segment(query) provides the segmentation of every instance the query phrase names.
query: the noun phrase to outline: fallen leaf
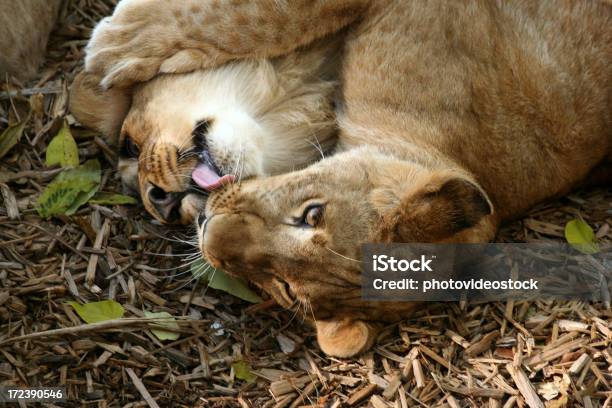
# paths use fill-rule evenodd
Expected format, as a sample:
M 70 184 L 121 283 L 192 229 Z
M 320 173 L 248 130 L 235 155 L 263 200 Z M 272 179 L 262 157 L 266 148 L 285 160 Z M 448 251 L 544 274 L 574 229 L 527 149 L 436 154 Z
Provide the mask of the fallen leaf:
M 63 126 L 56 136 L 52 139 L 47 148 L 46 155 L 46 162 L 47 166 L 50 166 L 58 164 L 62 167 L 75 167 L 79 165 L 78 147 L 71 133 L 70 128 L 65 121 Z
M 122 317 L 124 313 L 124 309 L 122 305 L 113 300 L 103 300 L 105 301 L 92 302 L 84 304 L 81 304 L 75 301 L 69 301 L 68 304 L 72 306 L 80 317 L 87 323 L 95 323 L 110 320 L 118 319 Z
M 289 354 L 294 352 L 296 348 L 296 343 L 292 339 L 285 335 L 281 333 L 279 333 L 276 337 L 277 341 L 280 346 L 282 352 L 286 354 Z
M 36 208 L 40 216 L 46 218 L 54 215 L 61 214 L 72 215 L 97 192 L 101 179 L 101 171 L 99 162 L 96 160 L 89 160 L 82 165 L 62 172 L 49 184 L 38 199 Z
M 259 296 L 248 287 L 248 285 L 244 279 L 233 277 L 229 275 L 220 269 L 216 269 L 203 260 L 198 260 L 192 264 L 191 269 L 193 276 L 198 279 L 203 279 L 208 282 L 208 286 L 214 289 L 220 290 L 239 298 L 252 303 L 259 303 L 263 300 Z
M 239 360 L 232 364 L 232 368 L 234 369 L 235 377 L 239 379 L 250 383 L 255 381 L 258 377 L 252 373 L 250 365 L 243 360 Z
M 134 205 L 139 202 L 133 197 L 125 195 L 120 194 L 108 193 L 97 193 L 94 197 L 89 200 L 89 203 L 103 205 Z
M 575 219 L 568 222 L 565 227 L 565 237 L 568 243 L 581 252 L 587 254 L 593 254 L 599 252 L 599 248 L 597 244 L 594 232 L 590 226 L 584 221 L 579 219 Z
M 18 142 L 21 138 L 27 122 L 27 119 L 6 128 L 0 135 L 0 158 L 4 157 Z
M 151 312 L 145 311 L 144 313 L 147 318 L 164 318 L 151 324 L 152 327 L 159 327 L 157 328 L 151 328 L 151 332 L 160 340 L 169 340 L 173 341 L 178 339 L 181 335 L 179 333 L 172 331 L 163 330 L 163 328 L 174 329 L 178 330 L 179 326 L 174 317 L 167 312 Z
M 99 160 L 89 160 L 82 165 L 76 168 L 59 174 L 58 177 L 70 172 L 71 176 L 70 177 L 83 183 L 93 183 L 93 186 L 87 189 L 83 189 L 69 208 L 65 212 L 66 215 L 72 215 L 83 205 L 87 203 L 97 192 L 101 181 L 101 170 Z
M 76 200 L 81 193 L 81 189 L 90 189 L 94 187 L 94 185 L 90 184 L 83 186 L 68 182 L 51 182 L 43 192 L 38 199 L 36 208 L 40 216 L 44 218 L 47 218 L 51 216 L 65 213 Z
M 541 395 L 545 400 L 549 401 L 558 396 L 560 392 L 558 385 L 553 382 L 546 382 L 538 385 L 537 389 L 537 393 Z

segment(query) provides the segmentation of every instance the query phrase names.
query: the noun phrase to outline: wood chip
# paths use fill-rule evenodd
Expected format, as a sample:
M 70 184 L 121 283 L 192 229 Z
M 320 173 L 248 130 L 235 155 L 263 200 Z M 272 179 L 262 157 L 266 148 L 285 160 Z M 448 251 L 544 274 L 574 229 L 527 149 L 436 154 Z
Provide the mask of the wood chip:
M 16 220 L 20 218 L 20 213 L 15 196 L 7 184 L 0 183 L 0 192 L 3 199 L 3 204 L 7 215 L 10 220 Z
M 507 364 L 506 368 L 512 377 L 515 383 L 521 394 L 525 400 L 526 404 L 531 408 L 545 408 L 544 405 L 538 396 L 535 389 L 527 376 L 524 372 L 520 367 L 515 367 L 511 364 Z
M 588 332 L 588 329 L 589 325 L 585 323 L 576 321 L 566 320 L 563 319 L 558 321 L 559 328 L 563 331 L 570 332 L 577 331 Z
M 355 392 L 351 394 L 346 402 L 347 406 L 354 406 L 359 403 L 366 399 L 370 396 L 375 392 L 377 388 L 377 384 L 368 384 L 368 385 Z
M 395 394 L 400 386 L 401 384 L 401 378 L 399 375 L 395 375 L 389 382 L 383 393 L 383 397 L 387 399 L 391 399 Z
M 99 258 L 99 255 L 95 254 L 92 254 L 89 259 L 85 280 L 88 285 L 92 286 L 94 281 Z M 110 219 L 107 218 L 98 232 L 94 243 L 93 248 L 98 250 L 102 248 L 102 244 L 106 238 L 108 231 L 110 227 Z
M 493 341 L 501 334 L 496 330 L 485 335 L 478 341 L 472 344 L 466 348 L 465 353 L 469 356 L 476 356 L 482 353 L 490 348 Z
M 570 374 L 575 375 L 579 374 L 583 369 L 586 366 L 590 364 L 591 360 L 590 356 L 586 354 L 582 354 L 580 357 L 573 362 L 569 369 Z

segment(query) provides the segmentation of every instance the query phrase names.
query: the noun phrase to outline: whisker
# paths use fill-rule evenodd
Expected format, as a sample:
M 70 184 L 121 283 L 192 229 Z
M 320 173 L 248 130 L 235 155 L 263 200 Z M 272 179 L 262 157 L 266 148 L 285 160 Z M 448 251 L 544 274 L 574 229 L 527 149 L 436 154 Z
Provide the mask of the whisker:
M 240 152 L 241 160 L 241 165 L 238 177 L 238 184 L 240 187 L 243 179 L 243 173 L 246 165 L 246 161 L 244 157 L 245 155 L 244 149 L 243 151 L 242 148 Z
M 290 306 L 290 310 L 294 311 L 293 312 L 292 316 L 286 324 L 285 327 L 289 326 L 293 321 L 298 314 L 299 314 L 301 305 L 301 302 L 298 301 L 294 301 L 294 304 Z
M 156 231 L 148 228 L 145 230 L 158 238 L 169 242 L 173 242 L 183 244 L 187 244 L 188 246 L 198 248 L 197 244 L 197 240 L 193 242 L 179 239 L 174 239 L 170 237 L 161 235 Z
M 306 299 L 306 301 L 308 305 L 311 315 L 315 324 L 317 323 L 316 317 L 315 317 L 314 313 L 314 309 L 313 309 L 311 301 L 308 299 Z
M 307 140 L 307 142 L 317 149 L 318 152 L 320 153 L 321 159 L 325 159 L 325 155 L 322 147 L 318 139 L 314 133 L 313 132 L 313 136 L 315 139 L 316 143 L 309 140 Z
M 176 267 L 168 268 L 158 268 L 147 266 L 147 270 L 155 272 L 162 272 L 177 271 L 190 267 L 193 262 L 195 262 L 195 260 L 190 262 L 181 264 Z M 136 265 L 135 269 L 139 269 Z
M 184 276 L 190 274 L 195 278 L 198 279 L 206 272 L 206 270 L 202 271 L 202 267 L 198 268 L 200 269 L 192 270 L 194 269 L 190 268 L 187 270 L 182 271 L 179 273 L 172 275 L 171 278 L 176 278 Z M 194 262 L 193 262 L 189 265 L 192 266 Z
M 182 161 L 187 159 L 191 157 L 199 157 L 200 155 L 200 153 L 191 149 L 184 152 L 179 153 L 177 157 L 178 162 L 179 161 Z
M 194 252 L 182 254 L 168 254 L 149 252 L 143 252 L 144 256 L 145 255 L 160 257 L 189 257 L 201 254 L 198 252 Z
M 335 251 L 330 248 L 327 247 L 325 248 L 334 254 L 338 256 L 347 260 L 349 260 L 355 262 L 362 263 L 362 261 L 348 257 L 339 253 Z
M 195 282 L 197 278 L 193 277 L 190 279 L 189 279 L 183 284 L 169 291 L 165 292 L 163 294 L 174 293 L 182 289 Z

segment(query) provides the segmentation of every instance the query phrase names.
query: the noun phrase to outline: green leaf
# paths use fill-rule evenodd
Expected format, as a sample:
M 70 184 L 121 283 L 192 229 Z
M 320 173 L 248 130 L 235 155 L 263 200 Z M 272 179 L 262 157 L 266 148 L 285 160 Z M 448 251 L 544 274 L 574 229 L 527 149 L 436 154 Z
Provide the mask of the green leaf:
M 118 319 L 122 317 L 124 313 L 124 309 L 122 305 L 113 300 L 105 300 L 103 301 L 94 302 L 83 304 L 73 301 L 69 301 L 68 304 L 72 306 L 80 317 L 87 323 L 95 323 L 110 320 Z
M 252 370 L 249 364 L 243 360 L 238 360 L 232 364 L 232 368 L 234 369 L 235 377 L 241 380 L 243 380 L 249 383 L 254 382 L 258 377 L 252 373 Z
M 73 215 L 80 207 L 88 202 L 97 192 L 101 181 L 101 169 L 98 160 L 93 159 L 86 162 L 82 165 L 74 169 L 59 174 L 58 177 L 70 173 L 70 177 L 75 180 L 80 180 L 85 186 L 85 183 L 93 183 L 92 187 L 82 189 L 80 194 L 76 198 L 69 208 L 65 211 L 65 215 Z
M 163 318 L 163 320 L 158 320 L 151 324 L 152 327 L 159 327 L 155 329 L 151 328 L 151 332 L 160 340 L 169 340 L 173 341 L 178 339 L 181 335 L 179 333 L 172 331 L 163 330 L 163 328 L 179 330 L 179 326 L 174 317 L 167 312 L 151 312 L 145 311 L 144 313 L 147 318 Z M 161 327 L 162 329 L 158 328 Z
M 89 184 L 86 186 L 81 186 L 68 182 L 58 182 L 54 181 L 48 185 L 38 199 L 36 208 L 40 216 L 44 218 L 59 214 L 62 214 L 66 212 L 81 193 L 80 189 L 87 188 L 92 188 L 94 184 Z
M 90 189 L 82 192 L 78 195 L 69 208 L 65 210 L 64 214 L 68 216 L 75 214 L 80 207 L 88 202 L 90 198 L 94 196 L 98 189 L 100 185 L 93 185 Z
M 27 119 L 6 128 L 0 135 L 0 158 L 4 157 L 18 142 L 21 138 L 23 134 L 27 120 Z
M 93 198 L 89 200 L 89 203 L 103 205 L 134 205 L 139 202 L 133 197 L 125 195 L 120 194 L 108 193 L 97 193 Z
M 590 226 L 584 221 L 579 219 L 575 219 L 568 222 L 565 227 L 565 237 L 568 243 L 573 246 L 577 250 L 586 254 L 593 254 L 599 252 L 599 247 L 596 241 L 594 232 Z
M 62 167 L 75 167 L 79 165 L 78 147 L 71 133 L 70 128 L 66 122 L 65 122 L 63 127 L 51 141 L 47 148 L 46 155 L 46 162 L 47 166 L 58 164 Z
M 89 160 L 82 165 L 62 172 L 49 184 L 38 199 L 36 208 L 40 216 L 46 218 L 54 215 L 61 214 L 72 215 L 96 193 L 99 187 L 101 179 L 101 169 L 98 160 Z
M 59 174 L 54 180 L 61 181 L 67 181 L 74 182 L 72 181 L 83 182 L 91 182 L 99 184 L 101 180 L 101 167 L 99 162 L 96 158 L 92 160 L 89 160 L 81 165 L 73 169 L 66 170 Z
M 244 279 L 233 277 L 229 275 L 220 269 L 216 269 L 201 259 L 192 264 L 191 271 L 194 277 L 198 279 L 203 279 L 208 282 L 208 286 L 214 289 L 220 290 L 239 298 L 252 303 L 259 303 L 263 300 L 259 296 L 248 287 L 248 285 Z

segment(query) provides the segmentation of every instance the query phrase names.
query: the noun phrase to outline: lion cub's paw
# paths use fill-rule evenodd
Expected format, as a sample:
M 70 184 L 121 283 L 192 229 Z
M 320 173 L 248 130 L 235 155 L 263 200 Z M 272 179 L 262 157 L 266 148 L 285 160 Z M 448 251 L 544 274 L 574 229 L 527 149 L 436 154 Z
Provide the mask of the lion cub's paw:
M 85 60 L 85 68 L 87 72 L 98 75 L 102 78 L 101 85 L 106 89 L 115 86 L 128 86 L 138 82 L 147 81 L 156 75 L 163 60 L 160 56 L 156 56 L 157 51 L 153 45 L 152 41 L 159 41 L 159 50 L 163 43 L 162 39 L 164 34 L 160 33 L 156 40 L 155 37 L 147 39 L 140 35 L 130 35 L 130 27 L 124 27 L 110 19 L 105 19 L 97 27 L 87 48 L 87 54 Z
M 223 55 L 204 39 L 197 37 L 203 34 L 203 26 L 199 26 L 208 14 L 207 10 L 195 1 L 170 2 L 162 0 L 123 0 L 118 5 L 113 15 L 104 19 L 96 26 L 86 50 L 85 71 L 102 77 L 101 86 L 106 89 L 113 87 L 128 87 L 136 83 L 148 81 L 159 73 L 185 73 L 222 64 L 230 58 Z
M 102 87 L 107 88 L 115 86 L 126 87 L 135 83 L 147 81 L 159 73 L 160 67 L 166 59 L 177 51 L 177 44 L 181 38 L 181 31 L 172 15 L 172 10 L 166 2 L 124 0 L 117 7 L 113 16 L 102 19 L 95 28 L 86 50 L 85 67 L 87 72 L 98 75 L 102 78 Z
M 317 321 L 316 324 L 318 342 L 322 350 L 328 355 L 343 358 L 354 356 L 363 352 L 370 348 L 373 344 L 379 331 L 376 325 L 359 320 L 342 319 L 344 320 Z

